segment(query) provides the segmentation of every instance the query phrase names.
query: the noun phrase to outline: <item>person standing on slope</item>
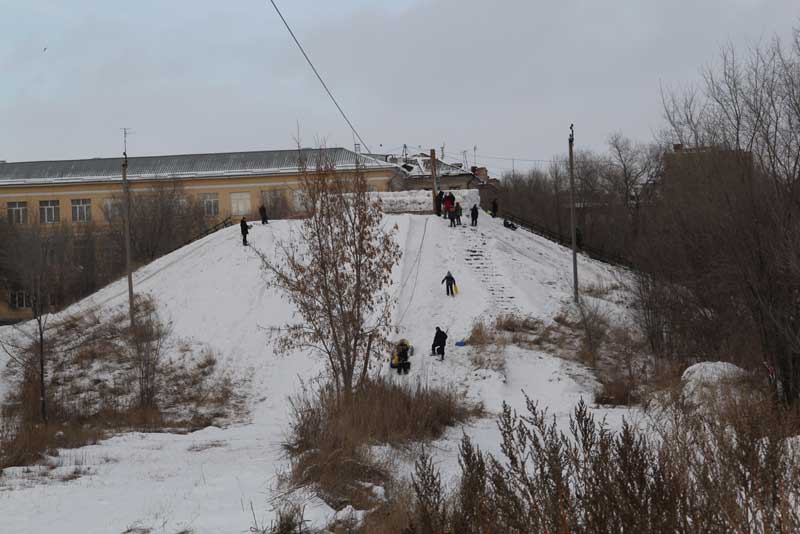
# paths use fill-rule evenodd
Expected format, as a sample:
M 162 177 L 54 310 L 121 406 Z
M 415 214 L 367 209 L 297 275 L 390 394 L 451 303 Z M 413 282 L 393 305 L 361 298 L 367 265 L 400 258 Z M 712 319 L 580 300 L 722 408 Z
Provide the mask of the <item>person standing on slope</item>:
M 443 331 L 437 326 L 432 346 L 432 355 L 440 355 L 440 361 L 443 361 L 445 353 L 445 347 L 447 338 L 447 334 Z
M 497 217 L 498 211 L 498 202 L 496 198 L 492 200 L 491 211 L 491 215 L 493 218 Z
M 240 224 L 242 236 L 243 244 L 244 246 L 248 246 L 247 237 L 249 230 L 251 227 L 247 224 L 246 219 L 245 217 L 242 217 Z
M 261 218 L 262 225 L 268 224 L 267 210 L 265 205 L 263 203 L 259 209 L 259 213 Z
M 453 276 L 449 270 L 441 283 L 446 283 L 446 296 L 455 296 L 454 292 L 455 280 Z
M 439 191 L 435 198 L 435 212 L 437 216 L 437 217 L 441 217 L 442 212 L 442 208 L 444 195 L 443 191 Z
M 470 209 L 471 219 L 471 226 L 477 226 L 478 215 L 479 211 L 477 204 L 474 204 L 472 208 Z
M 449 196 L 443 196 L 443 215 L 445 218 L 449 218 L 449 214 L 452 207 L 452 204 L 449 198 Z
M 459 202 L 456 202 L 455 207 L 455 211 L 456 223 L 459 227 L 461 224 L 462 208 Z

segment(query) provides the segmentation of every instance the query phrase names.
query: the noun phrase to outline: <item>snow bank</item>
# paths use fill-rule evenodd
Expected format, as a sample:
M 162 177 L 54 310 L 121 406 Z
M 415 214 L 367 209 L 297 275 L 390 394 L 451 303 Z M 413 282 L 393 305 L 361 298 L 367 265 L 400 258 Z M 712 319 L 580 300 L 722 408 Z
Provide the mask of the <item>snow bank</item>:
M 683 398 L 694 405 L 701 405 L 706 401 L 715 397 L 719 390 L 725 387 L 729 387 L 735 382 L 745 376 L 746 372 L 736 365 L 725 362 L 702 362 L 691 366 L 685 370 L 681 378 L 683 386 Z
M 372 193 L 374 198 L 380 198 L 385 213 L 419 212 L 432 212 L 432 193 L 429 191 L 417 191 L 387 192 Z M 456 190 L 452 191 L 456 199 L 461 205 L 464 211 L 464 215 L 467 215 L 467 210 L 475 204 L 480 204 L 479 190 L 473 189 L 467 190 Z

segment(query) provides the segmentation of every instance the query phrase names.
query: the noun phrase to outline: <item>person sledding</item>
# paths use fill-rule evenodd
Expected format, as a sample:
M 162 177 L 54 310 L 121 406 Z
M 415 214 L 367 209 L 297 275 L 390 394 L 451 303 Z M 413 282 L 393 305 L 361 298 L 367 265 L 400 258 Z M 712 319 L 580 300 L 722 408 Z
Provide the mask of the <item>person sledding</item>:
M 437 355 L 440 357 L 440 361 L 443 361 L 445 353 L 445 347 L 447 338 L 447 334 L 443 331 L 437 326 L 436 331 L 433 341 L 431 355 Z
M 252 226 L 248 225 L 245 217 L 242 217 L 240 224 L 243 243 L 244 246 L 248 246 L 247 237 L 249 230 Z
M 390 363 L 390 367 L 397 370 L 398 374 L 408 374 L 410 367 L 409 357 L 413 354 L 413 348 L 406 339 L 401 339 L 396 346 Z
M 456 282 L 453 276 L 449 270 L 446 275 L 443 279 L 441 283 L 444 283 L 446 286 L 446 295 L 454 297 L 457 290 Z

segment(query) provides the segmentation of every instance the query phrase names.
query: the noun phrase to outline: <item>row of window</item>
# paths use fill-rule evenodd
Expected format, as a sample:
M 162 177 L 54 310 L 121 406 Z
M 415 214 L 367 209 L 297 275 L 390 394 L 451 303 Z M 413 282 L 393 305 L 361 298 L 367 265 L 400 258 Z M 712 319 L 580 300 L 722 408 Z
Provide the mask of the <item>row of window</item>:
M 60 222 L 60 200 L 45 200 L 39 202 L 39 222 L 46 224 L 55 224 Z M 24 201 L 18 202 L 7 202 L 7 209 L 8 221 L 12 224 L 27 224 L 29 211 L 28 202 Z M 72 221 L 84 223 L 91 221 L 91 199 L 71 199 L 71 207 Z
M 39 222 L 46 224 L 57 224 L 61 221 L 60 200 L 43 200 L 38 202 L 39 216 Z M 246 216 L 252 213 L 251 192 L 241 192 L 239 193 L 230 193 L 230 215 L 235 216 Z M 26 200 L 17 202 L 8 202 L 6 207 L 9 224 L 27 224 L 29 220 L 29 209 L 33 209 Z M 70 199 L 72 222 L 80 223 L 87 223 L 92 221 L 91 208 L 91 199 Z M 206 193 L 198 196 L 206 217 L 218 217 L 220 213 L 220 201 L 218 193 Z M 119 209 L 119 203 L 117 199 L 108 199 L 104 202 L 107 213 L 116 213 Z M 300 206 L 300 201 L 297 197 L 299 192 L 295 191 L 294 204 Z

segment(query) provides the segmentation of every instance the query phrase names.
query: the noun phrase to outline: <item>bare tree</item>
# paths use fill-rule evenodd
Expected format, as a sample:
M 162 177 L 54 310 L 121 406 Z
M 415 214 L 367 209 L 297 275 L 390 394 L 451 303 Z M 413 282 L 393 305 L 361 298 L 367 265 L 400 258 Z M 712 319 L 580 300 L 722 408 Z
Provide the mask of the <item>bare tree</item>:
M 386 291 L 391 281 L 391 273 L 401 254 L 394 237 L 395 229 L 385 230 L 381 202 L 370 197 L 365 176 L 360 171 L 346 177 L 334 172 L 332 163 L 324 160 L 321 150 L 313 171 L 302 160 L 303 188 L 302 203 L 307 217 L 300 227 L 299 238 L 278 244 L 278 257 L 273 259 L 260 252 L 264 270 L 271 275 L 273 286 L 283 290 L 296 307 L 302 322 L 289 325 L 277 337 L 277 348 L 283 352 L 311 348 L 326 357 L 329 373 L 339 399 L 348 401 L 354 392 L 369 379 L 370 360 L 385 349 L 390 331 L 393 300 Z
M 21 292 L 23 303 L 30 306 L 35 326 L 34 333 L 21 327 L 14 330 L 18 335 L 14 340 L 8 339 L 0 341 L 3 349 L 16 365 L 20 367 L 26 379 L 34 378 L 38 382 L 39 396 L 39 416 L 44 424 L 48 423 L 48 410 L 46 380 L 49 350 L 47 338 L 48 321 L 59 299 L 59 290 L 73 274 L 68 256 L 71 250 L 71 232 L 62 228 L 49 228 L 39 223 L 13 229 L 4 245 L 3 270 L 7 284 L 15 291 Z M 33 352 L 29 350 L 32 344 Z

